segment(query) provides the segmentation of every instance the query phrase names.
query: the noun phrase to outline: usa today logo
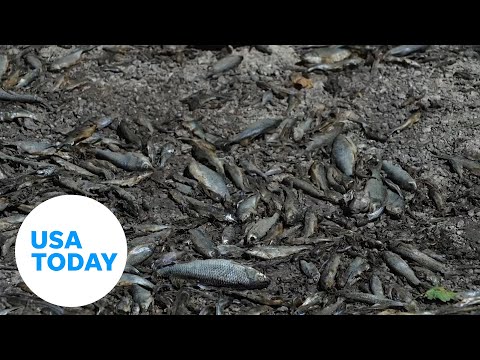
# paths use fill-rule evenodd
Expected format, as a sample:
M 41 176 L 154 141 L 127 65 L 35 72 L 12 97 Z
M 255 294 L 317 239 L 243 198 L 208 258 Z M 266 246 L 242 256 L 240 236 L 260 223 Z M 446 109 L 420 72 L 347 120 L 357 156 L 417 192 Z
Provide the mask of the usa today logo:
M 100 203 L 87 197 L 74 195 L 64 195 L 47 200 L 32 210 L 23 222 L 17 235 L 15 250 L 16 263 L 21 277 L 30 290 L 42 299 L 58 306 L 69 307 L 85 306 L 99 300 L 110 292 L 118 282 L 125 268 L 127 255 L 127 245 L 124 232 L 118 220 L 110 210 Z

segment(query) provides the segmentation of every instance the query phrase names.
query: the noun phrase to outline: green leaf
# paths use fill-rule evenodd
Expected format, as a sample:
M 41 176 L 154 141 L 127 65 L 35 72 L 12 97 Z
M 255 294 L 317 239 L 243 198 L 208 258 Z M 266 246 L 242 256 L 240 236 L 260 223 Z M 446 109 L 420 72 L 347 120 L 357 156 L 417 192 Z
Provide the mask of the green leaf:
M 446 289 L 442 287 L 437 286 L 428 290 L 425 294 L 426 298 L 430 300 L 439 300 L 443 302 L 447 302 L 452 300 L 456 298 L 456 293 L 452 291 L 446 290 Z

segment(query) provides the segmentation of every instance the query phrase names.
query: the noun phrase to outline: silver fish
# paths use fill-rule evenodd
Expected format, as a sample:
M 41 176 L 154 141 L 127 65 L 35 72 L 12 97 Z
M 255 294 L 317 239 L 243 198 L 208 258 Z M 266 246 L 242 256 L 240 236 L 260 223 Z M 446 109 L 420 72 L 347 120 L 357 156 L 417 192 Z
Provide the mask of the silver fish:
M 340 133 L 336 138 L 333 144 L 332 149 L 332 157 L 336 165 L 344 174 L 348 176 L 352 176 L 354 172 L 355 163 L 357 155 L 357 147 L 350 138 Z
M 382 283 L 379 277 L 375 274 L 373 274 L 370 279 L 370 283 L 369 283 L 372 294 L 379 298 L 384 298 L 384 295 Z
M 141 277 L 137 275 L 127 273 L 123 273 L 118 283 L 117 282 L 117 286 L 131 286 L 135 284 L 136 284 L 149 289 L 153 289 L 155 285 L 146 279 Z
M 341 260 L 341 255 L 335 253 L 330 259 L 324 269 L 321 276 L 320 281 L 320 285 L 322 289 L 327 290 L 332 289 L 335 284 L 335 279 Z
M 96 157 L 103 160 L 106 160 L 118 167 L 128 171 L 134 171 L 149 170 L 153 168 L 153 167 L 148 158 L 142 154 L 138 153 L 129 152 L 123 153 L 116 153 L 109 150 L 96 149 L 95 152 Z
M 281 123 L 282 119 L 280 118 L 266 118 L 268 119 L 263 119 L 256 122 L 238 134 L 228 141 L 228 144 L 236 144 L 248 139 L 252 139 L 265 133 L 270 130 L 274 129 Z
M 259 220 L 255 223 L 248 227 L 246 233 L 246 239 L 247 243 L 251 243 L 262 239 L 267 233 L 270 228 L 273 227 L 280 217 L 279 213 L 276 213 L 270 217 L 263 218 Z
M 223 178 L 221 175 L 207 167 L 193 160 L 188 166 L 189 173 L 207 190 L 208 195 L 212 196 L 215 201 L 222 200 L 230 201 L 230 194 Z
M 206 235 L 202 230 L 198 229 L 190 229 L 189 232 L 192 237 L 191 239 L 194 249 L 205 258 L 216 258 L 219 254 L 217 249 L 211 238 Z
M 351 52 L 347 49 L 335 47 L 328 47 L 326 48 L 318 48 L 313 50 L 306 53 L 302 56 L 302 60 L 306 63 L 311 64 L 332 64 L 343 60 L 351 56 Z
M 219 60 L 214 64 L 212 66 L 208 74 L 207 73 L 207 78 L 211 77 L 213 76 L 233 69 L 240 65 L 240 64 L 243 60 L 243 56 L 239 55 L 229 55 Z
M 237 204 L 237 215 L 238 219 L 242 222 L 245 222 L 250 216 L 256 212 L 256 208 L 258 204 L 261 197 L 259 193 L 252 195 L 245 199 L 241 201 Z
M 147 244 L 145 245 L 140 245 L 136 246 L 129 251 L 127 257 L 127 264 L 134 266 L 140 264 L 147 259 L 153 254 L 153 250 L 156 246 L 153 244 Z
M 398 254 L 404 257 L 414 261 L 423 266 L 431 270 L 443 273 L 447 272 L 445 265 L 441 263 L 420 251 L 412 246 L 408 244 L 401 243 L 391 249 Z
M 300 259 L 300 267 L 302 271 L 307 277 L 313 279 L 317 284 L 320 279 L 320 273 L 315 264 L 306 261 L 302 259 L 301 261 Z
M 344 287 L 346 285 L 352 285 L 357 281 L 356 277 L 362 273 L 362 272 L 367 271 L 370 267 L 367 260 L 361 257 L 356 257 L 350 264 L 344 273 L 339 279 L 338 284 L 340 287 Z
M 402 188 L 408 191 L 416 191 L 417 187 L 415 180 L 404 170 L 399 166 L 395 165 L 390 161 L 383 160 L 382 164 L 382 168 L 385 172 L 388 178 L 397 184 Z
M 413 285 L 419 285 L 420 281 L 415 274 L 408 264 L 398 255 L 389 251 L 385 251 L 383 254 L 384 259 L 388 266 L 396 273 L 404 277 Z
M 245 253 L 256 258 L 264 259 L 264 260 L 280 258 L 289 256 L 305 250 L 311 249 L 311 246 L 257 246 L 250 249 L 245 252 Z
M 241 168 L 237 166 L 233 163 L 232 164 L 228 163 L 225 163 L 224 167 L 228 176 L 232 181 L 236 187 L 245 192 L 249 192 L 248 185 L 248 181 L 243 172 Z

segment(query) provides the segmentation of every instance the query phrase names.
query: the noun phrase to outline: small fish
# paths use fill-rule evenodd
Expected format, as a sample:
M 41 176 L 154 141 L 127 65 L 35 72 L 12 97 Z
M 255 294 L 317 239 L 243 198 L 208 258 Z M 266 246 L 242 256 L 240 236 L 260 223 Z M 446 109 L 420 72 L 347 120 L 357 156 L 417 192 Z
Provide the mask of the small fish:
M 172 252 L 163 253 L 156 259 L 153 265 L 153 268 L 156 269 L 170 265 L 174 264 L 183 258 L 183 257 L 186 253 L 183 251 L 170 251 Z
M 95 149 L 94 153 L 96 157 L 102 160 L 106 160 L 118 167 L 128 171 L 138 171 L 154 169 L 152 165 L 147 157 L 140 153 L 129 152 L 123 153 L 119 153 L 113 152 L 109 150 Z
M 259 220 L 255 223 L 248 227 L 246 233 L 246 242 L 249 244 L 262 239 L 267 233 L 270 228 L 274 226 L 277 221 L 278 221 L 280 216 L 279 213 L 276 213 L 270 217 L 263 218 Z
M 34 69 L 42 69 L 43 66 L 42 63 L 38 57 L 31 53 L 28 53 L 25 57 L 26 62 Z
M 192 229 L 188 231 L 192 237 L 192 243 L 195 250 L 205 258 L 214 258 L 218 257 L 219 253 L 210 237 L 207 236 L 202 230 L 198 229 Z
M 333 288 L 335 284 L 335 279 L 341 260 L 341 256 L 338 254 L 334 254 L 330 259 L 326 265 L 322 273 L 320 280 L 320 285 L 323 290 L 329 290 Z
M 55 145 L 44 141 L 16 141 L 11 143 L 8 143 L 8 145 L 15 145 L 20 152 L 27 153 L 33 155 L 53 155 L 56 151 Z
M 112 124 L 113 120 L 112 118 L 107 116 L 108 117 L 102 117 L 92 121 L 97 127 L 97 130 L 100 130 L 105 128 Z
M 305 250 L 311 249 L 311 246 L 256 246 L 246 251 L 245 253 L 253 257 L 266 260 L 280 258 L 289 256 Z
M 66 145 L 73 146 L 86 139 L 92 136 L 95 132 L 97 128 L 97 124 L 92 124 L 88 121 L 87 121 L 77 127 L 68 133 L 66 134 L 65 138 L 61 144 L 60 148 Z
M 146 312 L 152 303 L 153 303 L 154 299 L 151 293 L 151 292 L 136 284 L 134 284 L 131 288 L 131 296 L 132 294 L 133 301 L 139 305 L 142 311 Z
M 436 157 L 443 159 L 448 160 L 461 179 L 463 178 L 463 168 L 467 168 L 472 174 L 476 176 L 480 176 L 480 163 L 472 160 L 467 159 L 463 157 L 457 156 L 452 156 L 441 154 L 435 154 Z
M 207 260 L 195 260 L 191 262 L 182 264 L 177 264 L 157 270 L 157 274 L 162 277 L 171 276 L 184 279 L 195 280 L 203 284 L 224 287 L 232 287 L 246 289 L 259 289 L 267 287 L 271 281 L 262 273 L 251 267 L 239 264 L 230 260 L 218 259 L 209 259 Z
M 393 271 L 399 275 L 404 277 L 413 285 L 419 285 L 420 281 L 415 274 L 408 264 L 398 255 L 389 251 L 385 251 L 383 254 L 384 259 L 387 264 Z
M 329 200 L 323 192 L 312 184 L 310 182 L 292 177 L 288 177 L 290 178 L 285 178 L 283 182 L 288 185 L 292 184 L 294 188 L 299 189 L 303 191 L 307 194 L 313 197 L 324 200 L 328 201 Z
M 261 197 L 259 193 L 252 195 L 245 199 L 241 201 L 237 204 L 237 215 L 238 219 L 242 222 L 245 222 L 250 216 L 256 212 L 256 208 L 258 204 Z
M 384 295 L 382 283 L 379 277 L 375 274 L 373 274 L 370 279 L 370 283 L 369 283 L 372 294 L 379 298 L 384 298 Z
M 243 56 L 239 55 L 229 55 L 219 60 L 214 64 L 212 65 L 210 70 L 207 75 L 207 79 L 215 75 L 226 72 L 235 68 L 238 67 L 243 60 Z
M 427 186 L 429 188 L 428 193 L 429 197 L 431 198 L 435 205 L 438 211 L 443 212 L 441 213 L 445 212 L 445 207 L 446 205 L 445 200 L 439 189 L 437 185 L 430 181 L 424 180 L 424 182 Z
M 389 189 L 388 188 L 385 204 L 385 211 L 394 218 L 400 218 L 403 213 L 404 213 L 405 209 L 405 204 L 404 199 L 394 192 Z
M 323 292 L 319 292 L 308 296 L 298 308 L 296 309 L 295 314 L 302 315 L 306 313 L 307 311 L 320 304 L 325 301 L 325 293 Z
M 373 305 L 377 305 L 391 307 L 404 307 L 405 305 L 403 302 L 391 300 L 383 297 L 379 297 L 375 295 L 366 293 L 356 292 L 352 292 L 344 290 L 339 290 L 337 294 L 349 300 L 361 302 Z
M 225 258 L 242 258 L 246 250 L 235 245 L 223 244 L 217 246 L 217 249 L 220 257 Z
M 216 170 L 220 174 L 225 177 L 224 167 L 224 163 L 218 157 L 215 150 L 215 146 L 214 146 L 207 142 L 200 139 L 189 139 L 189 141 L 192 145 L 192 154 L 194 158 L 198 161 L 204 161 Z
M 300 260 L 300 267 L 302 271 L 307 277 L 313 279 L 317 284 L 320 279 L 320 273 L 316 266 L 313 263 L 302 260 L 304 259 Z
M 391 180 L 402 188 L 408 191 L 414 191 L 417 189 L 417 185 L 414 179 L 404 170 L 399 166 L 394 164 L 390 161 L 384 160 L 382 163 L 382 169 Z
M 311 64 L 332 64 L 346 59 L 351 56 L 351 52 L 347 49 L 335 47 L 329 47 L 325 48 L 318 48 L 303 54 L 301 58 L 304 63 Z
M 400 45 L 389 50 L 387 54 L 389 55 L 401 57 L 409 55 L 416 52 L 422 52 L 426 50 L 429 46 L 430 45 Z
M 407 128 L 408 128 L 419 121 L 422 113 L 417 111 L 407 119 L 407 121 L 401 125 L 391 130 L 388 134 L 388 136 L 390 136 L 396 132 L 398 131 L 399 132 Z
M 266 180 L 267 180 L 267 177 L 263 171 L 262 171 L 254 164 L 252 162 L 245 159 L 241 159 L 243 160 L 240 160 L 240 165 L 248 174 L 253 175 L 251 174 L 260 176 Z
M 27 103 L 37 103 L 42 105 L 49 110 L 52 110 L 51 106 L 42 98 L 36 95 L 25 94 L 21 94 L 15 93 L 11 91 L 7 91 L 0 88 L 0 101 L 20 102 Z
M 370 201 L 369 207 L 369 211 L 372 212 L 384 206 L 387 195 L 387 190 L 384 185 L 381 177 L 379 169 L 373 169 L 372 174 L 369 180 L 367 180 L 365 188 L 365 192 L 368 196 Z
M 225 162 L 224 167 L 228 176 L 235 186 L 244 192 L 248 192 L 249 190 L 248 185 L 248 181 L 243 172 L 242 169 L 233 163 L 226 163 Z
M 19 80 L 15 87 L 16 88 L 23 88 L 28 86 L 36 79 L 40 76 L 41 71 L 38 67 L 38 69 L 34 69 L 28 72 L 21 78 Z
M 121 138 L 126 140 L 126 142 L 134 145 L 138 147 L 142 147 L 142 140 L 132 129 L 127 123 L 125 120 L 121 120 L 117 128 L 117 135 Z
M 227 187 L 226 183 L 221 175 L 200 163 L 194 160 L 188 165 L 189 173 L 200 183 L 207 193 L 213 200 L 218 201 L 230 201 L 230 194 Z
M 7 55 L 5 54 L 0 54 L 0 80 L 2 79 L 8 68 L 9 64 L 9 60 Z
M 351 58 L 342 60 L 335 63 L 327 63 L 317 64 L 312 66 L 307 69 L 307 73 L 309 73 L 317 70 L 324 71 L 341 70 L 348 67 L 352 67 L 357 66 L 363 63 L 365 61 L 364 60 L 358 57 L 353 57 Z
M 102 182 L 102 184 L 111 185 L 115 185 L 123 187 L 132 187 L 147 179 L 153 175 L 153 172 L 146 172 L 129 178 L 121 179 L 113 179 L 107 180 Z
M 331 124 L 324 128 L 320 134 L 313 137 L 311 141 L 307 145 L 305 152 L 310 153 L 318 149 L 327 147 L 331 145 L 337 137 L 342 132 L 345 125 L 344 122 L 337 121 Z
M 307 238 L 311 236 L 316 233 L 315 232 L 318 224 L 318 219 L 316 214 L 314 210 L 310 209 L 306 209 L 308 210 L 305 212 L 304 223 L 303 234 L 301 235 L 305 238 Z
M 83 53 L 90 50 L 94 48 L 95 47 L 83 47 L 85 48 L 80 48 L 76 49 L 71 53 L 56 59 L 50 64 L 49 69 L 49 70 L 53 72 L 62 70 L 63 69 L 70 67 L 76 64 L 81 60 Z
M 228 141 L 228 145 L 239 143 L 248 140 L 253 139 L 277 127 L 281 123 L 282 119 L 278 118 L 269 118 L 261 120 L 256 122 L 243 131 L 236 135 Z
M 353 175 L 354 171 L 355 163 L 357 155 L 357 147 L 350 138 L 340 133 L 336 138 L 333 144 L 332 149 L 332 157 L 337 167 L 346 175 L 350 177 Z
M 447 272 L 445 265 L 441 263 L 420 251 L 412 246 L 408 244 L 401 243 L 391 249 L 398 254 L 408 259 L 412 260 L 425 267 L 431 270 L 443 273 Z
M 356 257 L 350 264 L 338 281 L 338 286 L 343 287 L 346 285 L 352 285 L 358 280 L 355 278 L 365 271 L 369 270 L 370 267 L 367 260 L 361 257 Z
M 18 228 L 21 223 L 25 220 L 26 216 L 27 215 L 19 214 L 17 215 L 13 215 L 6 217 L 0 218 L 0 232 L 4 232 Z
M 298 199 L 293 190 L 289 189 L 288 187 L 284 187 L 283 190 L 285 193 L 285 199 L 283 211 L 283 217 L 286 225 L 290 226 L 294 225 L 300 221 L 303 216 L 303 213 L 301 205 Z
M 186 202 L 188 202 L 199 215 L 209 218 L 213 218 L 219 221 L 226 222 L 235 222 L 235 219 L 233 215 L 227 212 L 222 208 L 220 208 L 210 205 L 204 203 L 188 196 L 183 196 Z
M 313 122 L 313 118 L 310 117 L 300 122 L 293 130 L 293 138 L 295 142 L 300 142 L 303 138 L 306 132 L 310 129 L 311 125 Z
M 96 177 L 96 175 L 81 167 L 67 161 L 59 157 L 53 155 L 52 160 L 53 160 L 58 164 L 68 171 L 71 171 L 77 173 L 77 174 L 89 177 Z
M 237 236 L 236 231 L 234 226 L 230 225 L 225 227 L 223 231 L 221 236 L 221 240 L 222 244 L 227 245 L 231 245 L 237 242 Z
M 134 274 L 124 273 L 123 273 L 118 283 L 117 282 L 117 286 L 131 286 L 135 284 L 150 289 L 154 289 L 155 285 L 146 279 Z
M 153 254 L 154 246 L 155 248 L 154 244 L 146 244 L 144 245 L 139 245 L 134 247 L 128 252 L 127 259 L 127 264 L 134 266 L 140 264 L 147 259 Z
M 166 164 L 169 159 L 173 156 L 175 152 L 175 148 L 173 144 L 169 143 L 164 144 L 161 149 L 160 160 L 159 168 L 163 168 Z
M 254 48 L 259 51 L 266 54 L 270 55 L 272 54 L 272 50 L 269 45 L 254 45 Z
M 270 229 L 262 240 L 262 243 L 268 245 L 272 245 L 284 232 L 284 230 L 282 222 L 278 222 L 271 228 Z

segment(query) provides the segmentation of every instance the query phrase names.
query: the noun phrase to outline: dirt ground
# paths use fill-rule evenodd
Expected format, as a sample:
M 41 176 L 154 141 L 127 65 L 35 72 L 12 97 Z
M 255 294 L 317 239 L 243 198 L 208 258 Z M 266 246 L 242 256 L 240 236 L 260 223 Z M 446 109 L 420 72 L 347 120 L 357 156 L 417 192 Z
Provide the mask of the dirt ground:
M 47 104 L 0 101 L 0 114 L 23 109 L 35 114 L 36 119 L 25 117 L 0 121 L 0 312 L 12 314 L 355 314 L 438 313 L 454 307 L 458 299 L 448 304 L 425 298 L 425 291 L 437 285 L 460 294 L 480 290 L 480 171 L 463 166 L 463 172 L 438 155 L 458 156 L 480 162 L 480 123 L 477 112 L 480 105 L 480 55 L 475 46 L 431 46 L 427 50 L 404 57 L 382 57 L 391 46 L 356 46 L 349 49 L 362 63 L 334 70 L 306 72 L 301 55 L 313 49 L 300 46 L 270 45 L 271 55 L 252 47 L 137 46 L 95 47 L 84 52 L 79 62 L 59 71 L 50 66 L 55 60 L 75 50 L 76 46 L 0 46 L 0 54 L 7 54 L 10 64 L 1 79 L 5 90 L 41 96 Z M 42 201 L 63 194 L 88 195 L 104 204 L 115 214 L 125 229 L 130 248 L 145 243 L 153 244 L 153 254 L 130 270 L 153 283 L 146 300 L 135 295 L 136 287 L 122 284 L 98 302 L 81 308 L 60 308 L 44 302 L 28 290 L 15 267 L 14 240 L 21 218 Z M 285 193 L 281 185 L 291 176 L 309 181 L 309 170 L 314 160 L 333 165 L 329 146 L 309 154 L 304 151 L 311 139 L 323 131 L 322 125 L 336 119 L 344 122 L 343 132 L 357 147 L 355 182 L 344 198 L 362 190 L 368 178 L 359 175 L 374 157 L 400 164 L 416 181 L 416 191 L 403 191 L 406 207 L 398 217 L 386 213 L 364 224 L 339 204 L 315 198 L 296 188 L 290 189 L 301 205 L 301 217 L 288 225 L 283 218 Z M 307 249 L 292 255 L 266 260 L 242 253 L 233 260 L 263 272 L 272 281 L 265 289 L 245 290 L 207 286 L 191 281 L 158 277 L 155 270 L 165 253 L 177 250 L 180 263 L 203 258 L 193 247 L 189 229 L 200 228 L 219 246 L 226 226 L 234 232 L 234 243 L 243 251 L 266 243 L 261 240 L 254 244 L 244 243 L 246 225 L 278 212 L 283 225 L 271 242 L 275 246 L 292 244 L 291 239 L 302 239 L 304 212 L 311 209 L 319 219 L 312 238 L 326 238 L 331 240 L 308 245 Z M 295 119 L 293 128 L 310 118 L 312 122 L 301 139 L 294 140 L 292 131 L 279 136 L 283 124 L 249 141 L 216 148 L 217 157 L 227 164 L 248 159 L 268 176 L 246 175 L 253 188 L 272 195 L 272 202 L 260 201 L 255 214 L 247 221 L 226 222 L 203 215 L 174 199 L 175 190 L 234 214 L 238 202 L 258 190 L 244 192 L 227 179 L 231 202 L 214 201 L 185 170 L 192 159 L 192 139 L 198 138 L 188 126 L 196 119 L 206 133 L 228 140 L 255 122 L 266 118 Z M 104 185 L 105 180 L 130 178 L 146 171 L 128 171 L 103 164 L 103 174 L 83 175 L 79 169 L 60 165 L 58 157 L 84 168 L 86 162 L 95 158 L 94 149 L 137 152 L 150 156 L 154 172 L 134 186 Z M 421 282 L 415 286 L 385 264 L 384 256 L 398 240 L 412 246 L 445 265 L 447 272 L 434 272 L 404 257 Z M 68 133 L 86 121 L 94 121 L 109 116 L 114 122 L 82 142 L 57 148 L 56 154 L 33 155 L 21 148 L 18 141 L 44 141 L 61 145 Z M 380 280 L 386 298 L 403 303 L 403 307 L 378 306 L 353 299 L 344 293 L 370 293 L 373 274 Z M 309 278 L 300 267 L 301 259 L 314 265 L 323 278 L 334 255 L 341 256 L 333 286 L 320 285 L 314 276 Z M 231 53 L 244 56 L 237 68 L 207 78 L 211 65 Z M 30 52 L 43 63 L 39 76 L 25 88 L 15 88 L 18 79 L 33 70 L 25 59 Z M 341 287 L 341 279 L 351 262 L 359 256 L 369 265 L 350 283 Z M 380 141 L 367 130 L 384 135 L 419 112 L 420 120 Z M 121 120 L 138 137 L 128 140 L 116 130 Z M 284 89 L 269 93 L 264 83 Z M 143 225 L 170 225 L 165 230 Z M 173 153 L 161 152 L 172 144 Z M 45 162 L 55 167 L 36 166 Z M 369 124 L 366 132 L 360 123 Z M 50 173 L 39 169 L 56 169 Z

